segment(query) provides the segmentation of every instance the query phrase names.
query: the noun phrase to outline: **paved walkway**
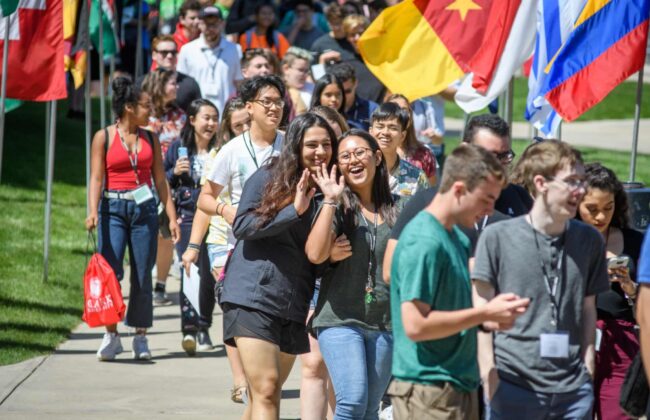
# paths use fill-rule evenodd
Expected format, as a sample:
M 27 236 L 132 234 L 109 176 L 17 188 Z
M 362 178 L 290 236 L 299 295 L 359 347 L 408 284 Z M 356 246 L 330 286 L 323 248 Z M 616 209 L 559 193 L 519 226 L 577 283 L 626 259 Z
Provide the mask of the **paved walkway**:
M 568 123 L 562 125 L 561 134 L 562 140 L 578 147 L 591 147 L 603 149 L 631 152 L 632 148 L 633 120 L 606 120 Z M 639 130 L 638 153 L 650 154 L 650 119 L 641 119 Z M 532 139 L 532 132 L 530 124 L 516 121 L 513 125 L 513 138 L 524 139 Z M 464 127 L 464 120 L 447 118 L 445 122 L 448 136 L 459 135 Z
M 84 323 L 73 331 L 68 341 L 62 343 L 52 355 L 33 359 L 14 365 L 0 367 L 0 419 L 41 419 L 55 420 L 94 419 L 212 419 L 227 420 L 240 418 L 244 406 L 230 401 L 231 374 L 223 345 L 217 345 L 214 351 L 200 354 L 190 359 L 182 349 L 178 300 L 179 280 L 170 276 L 168 287 L 175 305 L 154 308 L 154 326 L 148 334 L 153 358 L 150 362 L 134 361 L 131 356 L 131 336 L 124 327 L 120 329 L 125 350 L 114 362 L 98 362 L 95 355 L 103 334 L 101 329 L 90 329 Z M 300 362 L 296 361 L 292 373 L 284 387 L 281 414 L 282 419 L 296 419 L 300 417 L 299 404 Z M 214 344 L 221 343 L 221 314 L 217 307 L 214 316 L 214 326 L 210 331 Z

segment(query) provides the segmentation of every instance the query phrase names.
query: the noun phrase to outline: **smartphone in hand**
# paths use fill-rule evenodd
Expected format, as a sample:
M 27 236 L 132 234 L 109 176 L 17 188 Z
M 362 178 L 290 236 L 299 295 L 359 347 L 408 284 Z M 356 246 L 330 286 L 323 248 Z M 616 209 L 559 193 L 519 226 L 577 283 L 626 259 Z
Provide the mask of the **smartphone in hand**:
M 607 265 L 608 269 L 613 269 L 625 267 L 628 267 L 630 258 L 627 256 L 616 256 L 618 257 L 613 257 L 608 259 Z

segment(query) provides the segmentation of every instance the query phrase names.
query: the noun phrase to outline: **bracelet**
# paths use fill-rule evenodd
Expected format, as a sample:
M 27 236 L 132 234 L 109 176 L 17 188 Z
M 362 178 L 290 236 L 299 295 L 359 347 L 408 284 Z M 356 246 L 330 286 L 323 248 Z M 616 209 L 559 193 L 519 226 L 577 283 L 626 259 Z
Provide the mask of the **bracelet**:
M 191 243 L 190 241 L 187 246 L 188 249 L 192 249 L 198 251 L 200 251 L 200 245 L 195 243 Z
M 334 207 L 338 207 L 338 204 L 336 202 L 332 201 L 324 201 L 323 200 L 322 205 L 328 205 Z
M 218 216 L 222 216 L 222 213 L 223 207 L 222 207 L 220 211 L 220 206 L 223 206 L 225 207 L 225 203 L 221 202 L 218 202 L 216 208 L 216 213 Z

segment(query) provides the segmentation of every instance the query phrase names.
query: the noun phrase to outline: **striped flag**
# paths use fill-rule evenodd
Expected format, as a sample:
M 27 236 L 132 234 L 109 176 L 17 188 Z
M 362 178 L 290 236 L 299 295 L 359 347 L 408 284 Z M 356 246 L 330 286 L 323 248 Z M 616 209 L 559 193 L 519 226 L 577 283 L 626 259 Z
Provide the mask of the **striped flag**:
M 0 18 L 8 17 L 10 15 L 15 12 L 18 6 L 19 0 L 0 0 Z
M 573 121 L 604 98 L 620 83 L 642 68 L 645 60 L 650 12 L 650 0 L 587 0 L 574 25 L 572 32 L 546 68 L 546 74 L 541 93 L 563 119 L 567 121 Z
M 525 114 L 525 118 L 547 137 L 554 138 L 558 136 L 558 130 L 562 119 L 543 96 L 542 90 L 546 77 L 544 70 L 563 44 L 567 40 L 575 22 L 586 0 L 540 0 L 538 4 L 537 17 L 537 35 L 534 55 L 528 82 L 529 90 Z
M 533 50 L 535 33 L 534 27 L 535 21 L 535 4 L 538 0 L 522 0 L 514 4 L 509 4 L 507 8 L 511 11 L 511 19 L 503 21 L 501 25 L 494 26 L 486 39 L 495 38 L 503 39 L 501 43 L 484 43 L 476 57 L 484 57 L 489 60 L 491 70 L 488 74 L 492 77 L 481 77 L 480 67 L 472 65 L 471 72 L 463 81 L 455 96 L 455 101 L 465 112 L 470 113 L 484 109 L 505 90 L 514 74 L 530 56 Z M 506 8 L 506 4 L 511 2 L 499 2 L 499 8 Z

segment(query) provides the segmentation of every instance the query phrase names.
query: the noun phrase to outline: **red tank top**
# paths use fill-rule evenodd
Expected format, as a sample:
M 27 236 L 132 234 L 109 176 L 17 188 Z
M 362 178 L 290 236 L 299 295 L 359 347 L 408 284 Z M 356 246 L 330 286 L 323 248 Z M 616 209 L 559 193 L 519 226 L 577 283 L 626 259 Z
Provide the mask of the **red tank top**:
M 115 130 L 114 138 L 106 154 L 106 190 L 132 190 L 138 187 L 135 174 L 127 153 L 121 142 L 117 130 Z M 151 176 L 151 170 L 153 163 L 153 150 L 148 140 L 140 128 L 139 133 L 139 142 L 141 149 L 137 156 L 137 168 L 140 184 L 152 185 Z

